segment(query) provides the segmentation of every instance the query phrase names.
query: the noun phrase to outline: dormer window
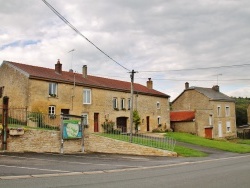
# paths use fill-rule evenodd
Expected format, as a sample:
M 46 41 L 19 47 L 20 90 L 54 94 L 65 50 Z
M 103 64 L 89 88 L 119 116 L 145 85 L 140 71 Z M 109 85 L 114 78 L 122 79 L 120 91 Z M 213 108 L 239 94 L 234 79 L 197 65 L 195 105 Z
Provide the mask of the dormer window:
M 58 96 L 57 95 L 57 87 L 58 87 L 57 83 L 49 83 L 49 96 L 54 97 Z

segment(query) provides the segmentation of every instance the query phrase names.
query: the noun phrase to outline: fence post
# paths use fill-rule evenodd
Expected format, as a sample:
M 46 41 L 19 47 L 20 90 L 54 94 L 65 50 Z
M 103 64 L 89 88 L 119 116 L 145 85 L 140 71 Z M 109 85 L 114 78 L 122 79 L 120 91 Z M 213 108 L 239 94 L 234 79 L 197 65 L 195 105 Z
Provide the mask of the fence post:
M 2 150 L 7 150 L 7 138 L 8 122 L 8 108 L 9 98 L 6 96 L 4 96 L 3 101 L 3 110 L 2 117 L 3 129 L 2 144 Z

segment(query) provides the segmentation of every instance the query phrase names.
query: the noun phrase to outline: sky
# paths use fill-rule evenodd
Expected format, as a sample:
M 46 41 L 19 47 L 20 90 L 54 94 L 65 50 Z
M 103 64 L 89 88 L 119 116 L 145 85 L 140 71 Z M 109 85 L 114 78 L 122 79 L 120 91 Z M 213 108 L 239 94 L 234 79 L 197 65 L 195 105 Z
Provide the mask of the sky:
M 49 68 L 53 68 L 59 58 L 64 70 L 73 69 L 74 72 L 81 73 L 83 64 L 88 66 L 88 74 L 98 76 L 121 80 L 130 81 L 130 71 L 135 70 L 135 82 L 145 85 L 149 77 L 153 82 L 153 88 L 171 96 L 170 101 L 174 100 L 185 88 L 185 82 L 189 82 L 189 86 L 206 87 L 210 88 L 214 85 L 220 85 L 220 91 L 229 96 L 238 97 L 250 97 L 250 76 L 249 72 L 250 64 L 250 1 L 246 0 L 111 0 L 45 0 L 73 26 L 77 29 L 78 33 L 66 24 L 41 0 L 0 0 L 0 63 L 5 60 Z

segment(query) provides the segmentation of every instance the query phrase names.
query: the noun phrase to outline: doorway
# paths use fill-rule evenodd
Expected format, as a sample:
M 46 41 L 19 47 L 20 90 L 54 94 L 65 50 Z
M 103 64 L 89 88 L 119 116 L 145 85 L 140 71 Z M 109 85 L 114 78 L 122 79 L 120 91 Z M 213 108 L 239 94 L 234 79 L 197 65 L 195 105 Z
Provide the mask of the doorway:
M 99 132 L 99 113 L 94 113 L 94 132 Z
M 117 128 L 120 129 L 121 129 L 122 132 L 127 132 L 127 117 L 118 117 L 116 121 Z

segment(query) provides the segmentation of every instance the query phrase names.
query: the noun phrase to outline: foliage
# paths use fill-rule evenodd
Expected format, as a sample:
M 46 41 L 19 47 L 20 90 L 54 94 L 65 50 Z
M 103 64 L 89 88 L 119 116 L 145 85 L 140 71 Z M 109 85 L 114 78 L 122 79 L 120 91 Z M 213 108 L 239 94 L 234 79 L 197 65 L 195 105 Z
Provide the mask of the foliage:
M 186 133 L 170 132 L 169 132 L 165 135 L 167 136 L 175 138 L 178 141 L 189 143 L 193 144 L 207 147 L 214 148 L 226 151 L 238 153 L 250 153 L 250 145 L 243 144 L 239 144 L 227 141 L 219 140 L 212 140 L 200 137 Z
M 248 106 L 250 103 L 250 98 L 246 98 L 238 97 L 239 98 L 234 97 L 236 104 L 235 102 L 236 114 L 236 125 L 238 126 L 243 125 L 248 123 L 247 114 L 247 110 Z
M 104 132 L 108 133 L 112 133 L 114 129 L 115 123 L 111 120 L 106 119 L 104 123 L 100 125 L 103 127 L 104 131 Z
M 141 120 L 139 114 L 137 110 L 134 110 L 133 113 L 133 122 L 135 125 L 135 131 L 138 132 L 138 126 L 139 126 L 141 122 L 140 123 Z

